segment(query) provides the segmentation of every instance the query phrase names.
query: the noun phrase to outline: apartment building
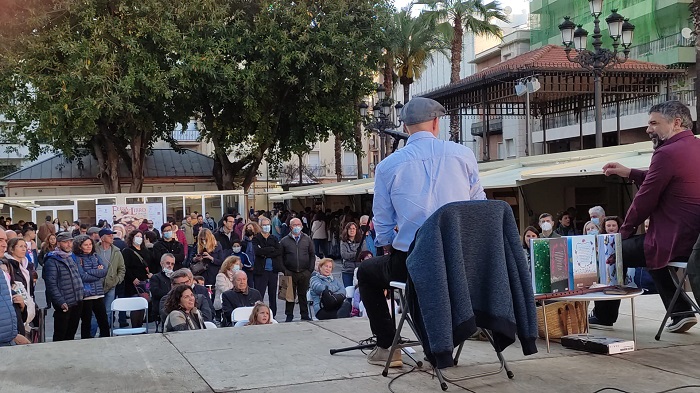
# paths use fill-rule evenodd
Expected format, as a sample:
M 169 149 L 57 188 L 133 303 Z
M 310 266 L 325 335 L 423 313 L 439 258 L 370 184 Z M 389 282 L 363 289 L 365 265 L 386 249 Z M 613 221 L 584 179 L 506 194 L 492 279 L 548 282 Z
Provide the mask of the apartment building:
M 690 107 L 692 115 L 696 118 L 695 104 L 697 99 L 694 87 L 696 71 L 694 40 L 683 28 L 692 28 L 692 21 L 688 7 L 692 0 L 604 0 L 601 21 L 604 48 L 612 48 L 606 24 L 603 20 L 614 8 L 620 14 L 630 18 L 630 22 L 636 27 L 629 58 L 686 70 L 686 74 L 663 82 L 658 96 L 619 104 L 620 121 L 617 120 L 618 106 L 609 104 L 603 107 L 603 141 L 605 146 L 632 143 L 647 139 L 644 130 L 647 122 L 646 111 L 654 104 L 667 99 L 678 99 Z M 533 0 L 531 4 L 530 24 L 532 29 L 530 49 L 534 50 L 549 44 L 561 45 L 561 36 L 558 26 L 565 16 L 570 16 L 575 23 L 580 24 L 589 32 L 589 48 L 594 25 L 587 0 Z M 561 116 L 549 116 L 545 122 L 547 152 L 561 152 L 579 148 L 580 125 L 578 119 L 573 113 Z M 590 110 L 583 113 L 584 148 L 594 147 L 594 111 Z M 540 119 L 535 119 L 533 130 L 539 130 L 544 127 Z M 533 138 L 538 141 L 543 141 L 542 131 L 535 131 Z M 618 123 L 622 129 L 617 132 Z

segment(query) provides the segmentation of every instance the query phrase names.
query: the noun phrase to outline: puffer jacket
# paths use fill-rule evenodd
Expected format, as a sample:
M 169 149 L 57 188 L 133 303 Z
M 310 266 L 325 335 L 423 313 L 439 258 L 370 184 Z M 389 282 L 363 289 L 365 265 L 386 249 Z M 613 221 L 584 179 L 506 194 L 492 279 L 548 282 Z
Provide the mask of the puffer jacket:
M 17 319 L 13 303 L 12 302 L 11 293 L 4 276 L 0 276 L 0 345 L 7 344 L 14 340 L 18 333 L 17 322 L 16 324 Z
M 69 306 L 73 306 L 81 302 L 84 296 L 83 283 L 78 269 L 78 265 L 73 261 L 71 257 L 63 258 L 56 250 L 48 254 L 43 271 L 43 276 L 45 281 L 46 287 L 47 304 L 51 304 L 55 310 L 61 310 L 61 305 L 66 304 Z
M 332 275 L 327 277 L 313 271 L 310 281 L 310 288 L 311 298 L 313 302 L 314 314 L 317 314 L 320 309 L 320 301 L 321 295 L 326 288 L 327 288 L 333 293 L 341 294 L 345 296 L 346 295 L 346 291 L 341 280 L 335 279 Z
M 80 274 L 83 284 L 84 294 L 84 298 L 95 296 L 104 296 L 103 281 L 101 280 L 107 276 L 108 269 L 104 268 L 104 265 L 99 256 L 95 254 L 83 254 L 77 255 L 73 254 L 73 259 L 78 265 Z M 102 266 L 102 269 L 98 269 L 98 266 Z

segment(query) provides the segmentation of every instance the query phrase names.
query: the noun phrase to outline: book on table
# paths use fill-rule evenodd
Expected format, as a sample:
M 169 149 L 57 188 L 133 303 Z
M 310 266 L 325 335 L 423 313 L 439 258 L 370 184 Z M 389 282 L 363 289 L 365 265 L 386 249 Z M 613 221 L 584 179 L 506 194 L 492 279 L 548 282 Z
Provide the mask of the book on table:
M 539 294 L 551 293 L 550 270 L 550 252 L 549 241 L 552 239 L 543 238 L 541 239 L 531 239 L 530 242 L 532 273 L 532 283 L 534 293 Z
M 573 284 L 571 289 L 579 289 L 588 288 L 598 282 L 598 271 L 596 249 L 596 239 L 594 235 L 583 235 L 581 236 L 573 236 L 567 238 L 568 242 L 570 259 L 570 264 L 569 268 L 572 276 Z
M 621 235 L 619 234 L 610 234 L 598 235 L 598 267 L 599 283 L 604 285 L 613 286 L 617 285 L 622 286 L 625 284 L 625 275 L 623 265 L 621 239 Z
M 570 284 L 569 263 L 569 259 L 568 238 L 552 238 L 549 243 L 550 251 L 550 272 L 551 292 L 555 293 L 560 292 L 567 291 L 571 288 Z

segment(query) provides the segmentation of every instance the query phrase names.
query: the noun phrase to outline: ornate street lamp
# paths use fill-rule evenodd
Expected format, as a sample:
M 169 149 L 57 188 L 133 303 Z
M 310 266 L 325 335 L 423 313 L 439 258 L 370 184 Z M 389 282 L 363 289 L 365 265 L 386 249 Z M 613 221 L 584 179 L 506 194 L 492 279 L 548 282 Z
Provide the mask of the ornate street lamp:
M 605 70 L 623 63 L 629 58 L 630 48 L 633 38 L 634 26 L 614 9 L 605 20 L 608 25 L 610 36 L 613 41 L 611 50 L 602 47 L 602 37 L 599 18 L 603 9 L 603 0 L 589 0 L 590 10 L 594 20 L 593 40 L 592 44 L 594 49 L 590 51 L 586 49 L 588 32 L 580 25 L 576 26 L 567 16 L 559 27 L 568 60 L 579 65 L 583 68 L 591 71 L 594 75 L 595 121 L 595 129 L 596 147 L 603 147 L 602 128 L 602 75 Z M 618 57 L 618 49 L 621 44 L 624 57 Z M 571 49 L 575 49 L 575 57 L 571 57 Z
M 363 118 L 365 122 L 365 127 L 378 133 L 380 137 L 380 159 L 383 160 L 386 156 L 386 145 L 385 140 L 387 131 L 401 127 L 402 123 L 400 119 L 395 125 L 392 115 L 392 107 L 391 98 L 386 96 L 386 90 L 382 83 L 377 85 L 376 92 L 376 96 L 377 100 L 372 109 L 372 115 L 367 114 L 369 106 L 366 102 L 362 102 L 359 106 L 360 114 Z M 398 117 L 403 106 L 399 100 L 393 107 Z

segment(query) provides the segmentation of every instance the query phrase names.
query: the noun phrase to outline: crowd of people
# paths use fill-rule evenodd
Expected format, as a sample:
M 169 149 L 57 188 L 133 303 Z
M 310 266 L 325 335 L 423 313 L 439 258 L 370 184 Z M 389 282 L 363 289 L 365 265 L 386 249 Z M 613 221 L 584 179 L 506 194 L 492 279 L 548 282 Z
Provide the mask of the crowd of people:
M 273 323 L 277 313 L 277 298 L 281 274 L 291 287 L 285 306 L 285 321 L 292 321 L 297 302 L 302 320 L 341 318 L 359 314 L 359 303 L 345 298 L 347 285 L 356 288 L 353 278 L 360 259 L 372 256 L 374 234 L 368 216 L 360 216 L 348 208 L 334 212 L 308 208 L 303 211 L 249 211 L 246 218 L 236 213 L 224 215 L 218 223 L 208 214 L 190 214 L 178 224 L 171 218 L 159 228 L 154 228 L 152 221 L 146 220 L 136 229 L 129 231 L 114 216 L 112 223 L 102 219 L 94 226 L 75 221 L 71 227 L 47 216 L 41 225 L 23 221 L 13 224 L 11 219 L 0 218 L 0 254 L 4 255 L 0 266 L 5 274 L 7 287 L 0 290 L 8 292 L 6 316 L 14 322 L 2 344 L 29 342 L 31 331 L 39 328 L 39 310 L 34 292 L 38 280 L 44 280 L 47 308 L 53 309 L 53 341 L 72 340 L 79 330 L 81 339 L 110 336 L 111 328 L 140 327 L 147 321 L 156 322 L 166 331 L 202 329 L 205 322 L 213 322 L 222 327 Z M 148 315 L 139 311 L 112 313 L 111 306 L 115 299 L 142 296 L 149 299 Z M 232 319 L 233 310 L 239 307 L 255 307 L 250 320 L 238 321 Z M 333 260 L 330 256 L 342 257 L 342 281 L 332 275 Z M 267 294 L 269 304 L 264 303 Z

